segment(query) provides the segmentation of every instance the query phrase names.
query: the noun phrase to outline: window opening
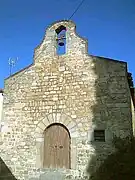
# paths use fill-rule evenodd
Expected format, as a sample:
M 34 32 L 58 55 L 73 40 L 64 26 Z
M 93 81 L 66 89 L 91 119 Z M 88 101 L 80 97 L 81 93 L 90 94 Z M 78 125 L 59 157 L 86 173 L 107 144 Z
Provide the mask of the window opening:
M 96 141 L 105 142 L 105 130 L 94 130 L 94 140 Z

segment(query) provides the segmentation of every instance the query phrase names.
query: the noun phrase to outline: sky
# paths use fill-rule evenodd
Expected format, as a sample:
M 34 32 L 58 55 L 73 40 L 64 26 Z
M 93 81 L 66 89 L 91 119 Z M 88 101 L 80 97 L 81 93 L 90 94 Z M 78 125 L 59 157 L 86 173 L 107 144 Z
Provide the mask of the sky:
M 14 73 L 27 66 L 33 62 L 33 58 L 34 48 L 41 42 L 44 35 L 47 27 L 54 22 L 60 20 L 67 20 L 72 14 L 78 5 L 82 0 L 17 0 L 0 0 L 0 69 L 0 88 L 4 88 L 4 79 L 9 76 L 9 63 L 8 65 L 9 58 L 16 59 L 15 67 L 12 68 L 12 72 Z M 135 0 L 85 0 L 81 7 L 74 15 L 71 19 L 75 22 L 76 26 L 76 30 L 79 35 L 83 37 L 88 39 L 88 50 L 89 54 L 97 56 L 101 56 L 123 61 L 128 62 L 128 69 L 133 75 L 135 85 Z

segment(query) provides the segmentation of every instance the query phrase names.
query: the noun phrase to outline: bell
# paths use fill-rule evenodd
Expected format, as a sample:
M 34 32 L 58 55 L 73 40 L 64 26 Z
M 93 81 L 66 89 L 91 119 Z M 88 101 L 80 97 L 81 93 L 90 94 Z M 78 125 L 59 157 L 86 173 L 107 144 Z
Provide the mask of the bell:
M 60 39 L 58 43 L 60 47 L 61 46 L 64 46 L 64 42 L 63 39 Z
M 59 46 L 64 46 L 64 41 L 65 37 L 64 34 L 61 34 L 61 35 L 58 40 L 58 42 Z

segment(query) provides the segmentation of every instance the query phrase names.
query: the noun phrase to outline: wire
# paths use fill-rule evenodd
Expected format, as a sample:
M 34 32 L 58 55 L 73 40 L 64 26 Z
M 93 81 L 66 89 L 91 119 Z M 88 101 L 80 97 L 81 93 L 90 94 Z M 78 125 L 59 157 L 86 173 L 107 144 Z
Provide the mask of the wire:
M 84 2 L 86 0 L 82 0 L 73 13 L 69 18 L 68 20 L 70 20 L 79 9 Z M 21 74 L 19 78 L 24 75 L 24 73 L 28 71 L 29 69 L 29 68 L 25 70 L 24 70 L 22 74 Z M 15 84 L 17 80 L 12 83 L 9 85 L 11 86 Z M 39 56 L 42 52 L 40 53 L 39 54 L 36 58 L 39 57 Z M 12 74 L 11 77 L 12 79 Z M 10 76 L 9 77 L 10 79 Z
M 70 20 L 79 9 L 84 2 L 86 0 L 82 0 L 73 13 L 68 20 Z
M 82 0 L 73 13 L 70 17 L 69 20 L 70 20 L 79 9 L 84 2 L 86 0 Z M 20 74 L 20 77 L 23 76 L 24 73 L 28 71 L 26 70 L 30 70 L 28 69 L 26 69 L 22 74 L 21 76 Z M 11 86 L 17 82 L 15 81 L 11 84 L 9 85 Z M 39 54 L 36 58 L 39 57 L 39 56 L 42 52 L 40 53 Z M 10 77 L 11 76 L 7 77 L 10 78 Z M 12 74 L 11 77 L 12 79 Z M 13 75 L 14 75 L 14 74 L 13 73 Z

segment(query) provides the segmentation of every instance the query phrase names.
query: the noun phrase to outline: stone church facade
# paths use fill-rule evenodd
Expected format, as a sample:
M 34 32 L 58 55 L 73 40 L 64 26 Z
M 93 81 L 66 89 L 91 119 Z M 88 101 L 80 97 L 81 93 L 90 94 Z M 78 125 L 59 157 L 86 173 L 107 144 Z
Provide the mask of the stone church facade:
M 57 179 L 77 179 L 75 180 L 86 179 L 87 174 L 86 170 L 88 166 L 91 167 L 91 172 L 94 172 L 98 166 L 107 155 L 113 151 L 112 140 L 115 135 L 121 138 L 133 135 L 132 126 L 131 97 L 130 90 L 127 78 L 127 63 L 99 57 L 88 55 L 87 42 L 88 41 L 76 34 L 75 25 L 72 21 L 59 21 L 48 27 L 42 42 L 34 51 L 34 63 L 5 80 L 3 111 L 3 116 L 2 141 L 0 151 L 1 157 L 14 175 L 18 180 Z M 93 158 L 96 158 L 96 164 L 94 164 Z

